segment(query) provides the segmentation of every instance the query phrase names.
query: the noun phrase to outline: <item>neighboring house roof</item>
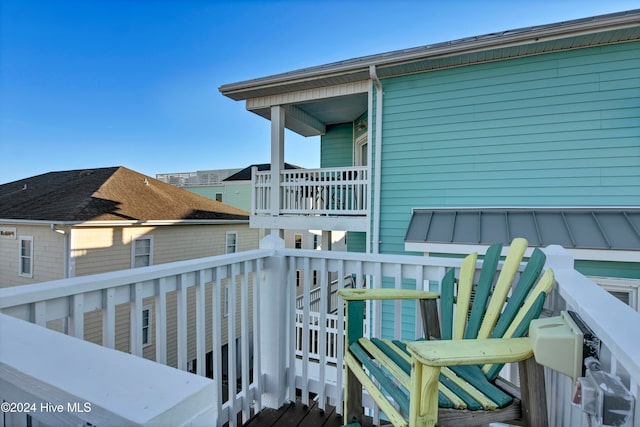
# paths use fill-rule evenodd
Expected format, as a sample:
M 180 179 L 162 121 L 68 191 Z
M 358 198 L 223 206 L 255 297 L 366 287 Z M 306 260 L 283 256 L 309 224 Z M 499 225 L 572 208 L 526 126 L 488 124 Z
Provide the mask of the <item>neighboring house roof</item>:
M 52 172 L 0 185 L 0 219 L 69 222 L 106 221 L 158 221 L 203 220 L 248 220 L 248 212 L 236 208 L 207 198 L 144 175 L 124 167 L 108 167 L 95 169 Z
M 225 182 L 230 181 L 250 181 L 251 179 L 252 168 L 256 167 L 258 171 L 265 171 L 270 170 L 270 166 L 269 162 L 264 164 L 253 164 L 224 179 Z M 299 169 L 301 167 L 287 163 L 284 164 L 284 169 Z
M 357 82 L 370 79 L 370 67 L 375 66 L 377 76 L 381 78 L 451 67 L 585 47 L 636 40 L 640 39 L 640 9 L 569 21 L 500 32 L 373 55 L 307 68 L 261 78 L 223 85 L 219 89 L 222 94 L 236 100 L 240 100 L 281 94 L 289 92 Z
M 640 251 L 640 208 L 524 208 L 444 209 L 414 209 L 405 238 L 405 243 L 433 243 L 487 245 L 497 242 L 508 244 L 514 237 L 525 237 L 532 246 L 546 246 L 554 244 L 570 249 L 582 249 Z

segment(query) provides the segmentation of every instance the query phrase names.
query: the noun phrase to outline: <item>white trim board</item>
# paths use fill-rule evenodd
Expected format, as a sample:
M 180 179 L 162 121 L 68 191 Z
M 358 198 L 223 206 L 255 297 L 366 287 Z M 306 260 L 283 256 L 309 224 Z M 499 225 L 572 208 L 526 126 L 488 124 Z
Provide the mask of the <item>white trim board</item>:
M 633 251 L 590 249 L 577 249 L 565 248 L 572 257 L 577 260 L 603 261 L 624 262 L 640 262 L 640 251 Z M 490 245 L 468 244 L 436 243 L 419 243 L 405 242 L 405 250 L 412 252 L 434 253 L 455 254 L 468 254 L 472 252 L 476 252 L 483 254 Z M 506 255 L 509 247 L 505 246 L 502 251 L 502 255 Z M 532 249 L 530 248 L 525 252 L 525 256 L 531 256 Z

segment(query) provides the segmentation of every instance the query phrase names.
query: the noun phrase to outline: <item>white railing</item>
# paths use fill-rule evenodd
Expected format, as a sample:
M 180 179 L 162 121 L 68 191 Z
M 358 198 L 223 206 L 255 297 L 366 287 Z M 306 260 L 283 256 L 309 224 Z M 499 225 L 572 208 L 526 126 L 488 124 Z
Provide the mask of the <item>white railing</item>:
M 336 287 L 356 286 L 437 289 L 447 268 L 459 268 L 461 259 L 454 259 L 285 249 L 283 240 L 270 236 L 262 241 L 264 249 L 242 253 L 0 290 L 0 312 L 43 326 L 55 327 L 77 337 L 87 337 L 85 319 L 97 311 L 100 315 L 102 327 L 101 343 L 106 347 L 119 348 L 116 332 L 121 324 L 129 337 L 124 349 L 138 356 L 145 356 L 163 364 L 172 364 L 171 348 L 176 349 L 175 366 L 184 371 L 192 358 L 197 360 L 195 371 L 200 376 L 207 375 L 207 352 L 212 351 L 211 368 L 215 391 L 213 412 L 216 424 L 235 424 L 238 416 L 243 422 L 263 406 L 277 407 L 301 393 L 303 402 L 308 403 L 310 393 L 316 394 L 320 409 L 330 402 L 342 411 L 344 303 L 338 299 L 335 315 L 322 309 L 311 311 L 313 271 L 317 271 L 319 283 L 329 283 L 329 277 L 338 277 Z M 580 314 L 603 341 L 604 368 L 622 377 L 637 399 L 640 380 L 640 346 L 637 334 L 640 317 L 572 268 L 572 261 L 561 248 L 548 251 L 548 264 L 554 268 L 558 281 L 557 290 L 550 302 L 550 309 L 571 308 Z M 405 302 L 382 303 L 377 301 L 367 304 L 366 316 L 370 333 L 402 339 L 413 339 L 422 335 L 419 322 L 409 325 L 405 320 L 419 317 L 418 306 Z M 584 426 L 581 413 L 570 405 L 573 389 L 564 378 L 548 373 L 548 391 L 551 425 Z M 153 327 L 154 351 L 149 355 L 142 343 L 142 308 L 151 302 L 154 309 Z M 301 270 L 302 308 L 297 310 L 296 270 Z M 319 307 L 329 307 L 330 292 L 319 292 Z M 38 355 L 47 366 L 46 347 Z M 231 361 L 223 372 L 223 358 Z M 365 404 L 376 410 L 365 395 Z M 121 387 L 126 388 L 128 379 L 123 378 Z M 5 373 L 0 370 L 0 380 L 4 380 Z M 175 334 L 170 330 L 175 319 Z M 0 357 L 5 358 L 3 345 Z
M 320 302 L 321 298 L 320 293 L 327 290 L 325 286 L 318 286 L 310 290 L 309 296 L 305 299 L 305 295 L 298 295 L 296 298 L 296 310 L 301 310 L 305 304 L 308 304 L 311 312 L 321 312 Z M 329 306 L 326 308 L 329 313 L 335 313 L 337 310 L 338 299 L 337 294 L 339 280 L 333 280 L 329 286 L 329 296 L 328 300 Z M 353 276 L 348 276 L 344 278 L 344 287 L 352 288 L 355 285 Z
M 0 335 L 2 342 L 0 362 L 0 402 L 4 402 L 0 418 L 0 425 L 10 427 L 74 425 L 137 426 L 170 425 L 175 426 L 214 426 L 216 417 L 215 383 L 207 378 L 195 376 L 142 358 L 89 343 L 4 314 L 0 314 Z
M 191 367 L 201 377 L 207 373 L 207 357 L 215 386 L 208 398 L 214 409 L 209 414 L 214 426 L 229 422 L 235 425 L 238 413 L 246 421 L 250 416 L 256 403 L 260 406 L 262 376 L 253 374 L 260 372 L 259 317 L 260 273 L 264 260 L 273 253 L 267 249 L 246 252 L 56 281 L 24 286 L 0 289 L 0 312 L 45 327 L 59 330 L 77 338 L 94 341 L 109 349 L 117 349 L 186 371 Z M 41 345 L 36 352 L 41 369 L 57 372 L 62 368 L 48 357 L 50 351 Z M 143 342 L 143 310 L 150 306 L 152 310 L 151 331 L 147 331 L 150 341 L 146 347 Z M 92 344 L 77 340 L 82 344 L 77 352 L 69 353 L 70 361 L 81 356 Z M 141 380 L 123 376 L 117 379 L 122 389 L 135 388 L 127 382 Z M 46 413 L 37 413 L 34 418 L 45 418 L 44 424 L 59 424 Z M 20 390 L 8 396 L 0 386 L 0 398 L 7 400 L 21 396 Z M 11 351 L 11 346 L 4 346 L 4 336 L 0 362 L 4 365 L 5 351 Z M 61 335 L 60 345 L 49 339 L 48 345 L 64 347 L 65 337 Z M 159 424 L 174 425 L 173 418 L 160 419 Z M 82 381 L 100 380 L 82 373 Z M 172 404 L 164 408 L 168 415 L 176 402 L 166 402 Z M 69 381 L 77 383 L 78 375 L 69 375 Z M 104 370 L 118 359 L 114 356 L 111 363 L 105 361 Z M 228 364 L 223 372 L 223 360 L 238 362 Z M 89 395 L 75 397 L 91 402 Z M 90 417 L 85 422 L 94 423 Z
M 592 281 L 575 270 L 573 259 L 563 248 L 556 246 L 547 249 L 547 265 L 554 269 L 557 285 L 551 296 L 550 302 L 556 315 L 561 310 L 570 310 L 576 312 L 601 341 L 600 354 L 601 369 L 618 377 L 635 398 L 635 421 L 625 425 L 635 426 L 640 425 L 640 361 L 640 314 L 619 300 Z M 569 378 L 556 372 L 546 370 L 547 401 L 551 426 L 575 426 L 598 425 L 595 420 L 591 419 L 576 406 L 570 403 L 576 391 L 574 386 Z
M 324 215 L 366 215 L 368 198 L 369 185 L 368 168 L 364 166 L 314 169 L 294 169 L 281 171 L 279 187 L 280 195 L 280 205 L 276 211 L 271 205 L 272 184 L 271 172 L 254 170 L 252 175 L 253 185 L 253 214 Z
M 334 314 L 326 314 L 325 319 L 326 324 L 322 327 L 320 320 L 321 314 L 318 312 L 309 312 L 308 324 L 307 329 L 309 336 L 304 339 L 303 334 L 305 329 L 304 324 L 304 314 L 302 310 L 296 310 L 296 356 L 301 357 L 305 354 L 305 348 L 303 348 L 303 342 L 307 343 L 306 353 L 308 354 L 309 360 L 318 361 L 323 350 L 319 345 L 320 341 L 320 334 L 325 333 L 325 361 L 334 365 L 337 363 L 339 356 L 337 352 L 338 348 L 338 340 L 344 339 L 342 333 L 344 325 L 338 325 L 338 316 Z

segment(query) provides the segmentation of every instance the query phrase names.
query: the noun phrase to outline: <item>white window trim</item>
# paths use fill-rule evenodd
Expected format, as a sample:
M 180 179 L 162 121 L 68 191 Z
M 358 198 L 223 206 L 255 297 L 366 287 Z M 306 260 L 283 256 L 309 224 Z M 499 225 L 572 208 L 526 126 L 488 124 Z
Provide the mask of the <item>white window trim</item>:
M 640 311 L 640 279 L 624 278 L 617 278 L 597 276 L 588 276 L 588 278 L 596 283 L 609 292 L 623 292 L 629 294 L 629 305 L 636 311 Z
M 234 253 L 238 252 L 238 232 L 236 231 L 227 231 L 225 237 L 225 253 Z M 231 235 L 235 235 L 234 251 L 233 252 L 229 252 L 229 236 Z
M 18 274 L 20 277 L 33 278 L 34 253 L 34 240 L 33 236 L 19 236 L 18 255 Z M 22 247 L 23 241 L 30 241 L 30 249 L 31 251 L 29 259 L 29 272 L 26 273 L 22 271 L 23 260 L 22 251 Z
M 299 249 L 303 249 L 303 235 L 299 233 L 295 233 L 297 234 L 294 234 L 294 248 Z M 299 248 L 297 247 L 298 239 L 299 237 L 300 246 Z
M 143 330 L 144 332 L 145 326 L 143 322 L 141 327 L 141 331 L 142 343 L 143 347 L 149 347 L 152 343 L 152 334 L 153 312 L 153 307 L 150 305 L 144 305 L 142 311 L 148 311 L 148 323 L 146 327 L 148 330 L 147 336 L 148 342 L 144 343 L 144 335 Z M 144 322 L 144 314 L 142 318 Z
M 144 235 L 142 236 L 137 236 L 132 238 L 131 243 L 131 268 L 136 268 L 135 265 L 136 254 L 135 251 L 135 242 L 138 240 L 150 240 L 149 253 L 149 265 L 153 265 L 154 263 L 153 255 L 154 251 L 154 240 L 152 235 Z

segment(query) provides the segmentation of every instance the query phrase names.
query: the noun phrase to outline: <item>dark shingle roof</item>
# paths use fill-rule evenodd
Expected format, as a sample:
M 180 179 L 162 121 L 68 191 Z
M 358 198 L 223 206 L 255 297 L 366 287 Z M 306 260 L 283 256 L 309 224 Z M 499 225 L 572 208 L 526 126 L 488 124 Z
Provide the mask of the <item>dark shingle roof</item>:
M 270 163 L 265 163 L 263 164 L 253 164 L 224 179 L 223 181 L 247 181 L 251 180 L 251 172 L 253 167 L 256 167 L 258 171 L 266 171 L 270 170 Z M 287 163 L 285 163 L 283 167 L 287 170 L 292 169 L 299 169 L 301 167 Z
M 95 169 L 52 172 L 0 185 L 0 218 L 9 219 L 59 221 L 72 222 L 121 220 L 248 220 L 248 213 L 244 211 L 162 182 L 124 167 L 108 167 Z
M 476 209 L 415 209 L 412 216 L 405 238 L 405 242 L 425 243 L 492 244 L 498 242 L 508 243 L 515 237 L 525 237 L 532 246 L 560 245 L 566 248 L 585 249 L 640 250 L 640 208 L 628 208 L 575 208 L 559 209 L 551 208 L 529 209 L 502 209 L 498 208 Z

